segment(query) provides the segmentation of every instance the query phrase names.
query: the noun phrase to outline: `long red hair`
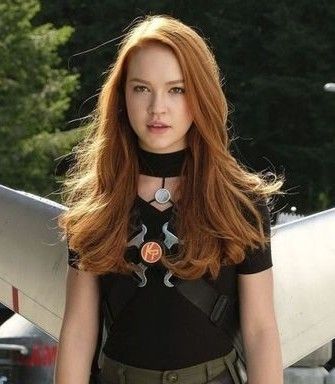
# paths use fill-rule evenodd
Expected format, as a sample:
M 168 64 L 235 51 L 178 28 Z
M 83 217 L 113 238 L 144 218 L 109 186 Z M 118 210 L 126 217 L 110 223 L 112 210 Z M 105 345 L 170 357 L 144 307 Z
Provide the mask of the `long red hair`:
M 92 123 L 84 140 L 74 149 L 75 163 L 68 171 L 63 186 L 63 200 L 68 210 L 59 216 L 59 224 L 67 238 L 69 247 L 80 255 L 79 268 L 97 274 L 112 272 L 127 273 L 134 268 L 123 259 L 127 243 L 130 214 L 137 192 L 139 168 L 136 150 L 137 138 L 129 123 L 125 104 L 124 87 L 128 61 L 132 52 L 151 42 L 163 44 L 171 48 L 179 61 L 185 83 L 187 101 L 195 119 L 186 135 L 190 153 L 185 160 L 181 174 L 183 181 L 178 190 L 180 198 L 176 203 L 178 215 L 176 222 L 176 235 L 184 241 L 179 253 L 173 259 L 161 258 L 162 263 L 177 276 L 188 279 L 198 278 L 208 271 L 215 278 L 218 274 L 221 266 L 242 261 L 247 247 L 264 247 L 270 239 L 263 231 L 263 217 L 257 205 L 269 200 L 270 196 L 282 193 L 283 177 L 272 174 L 271 180 L 261 172 L 251 172 L 230 154 L 230 141 L 227 130 L 228 106 L 221 86 L 220 71 L 212 52 L 202 37 L 194 30 L 177 19 L 164 15 L 149 16 L 136 22 L 121 42 L 116 59 L 110 69 L 100 94 Z

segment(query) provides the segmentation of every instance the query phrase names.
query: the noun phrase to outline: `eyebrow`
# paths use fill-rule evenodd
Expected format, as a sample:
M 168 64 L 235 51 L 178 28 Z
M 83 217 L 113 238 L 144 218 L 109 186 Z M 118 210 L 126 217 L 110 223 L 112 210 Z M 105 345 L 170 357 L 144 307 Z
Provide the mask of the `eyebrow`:
M 165 83 L 168 85 L 182 83 L 184 83 L 184 80 L 183 79 L 180 79 L 176 80 L 172 80 Z M 133 82 L 140 82 L 148 84 L 150 84 L 150 82 L 142 79 L 137 78 L 133 78 L 128 81 Z

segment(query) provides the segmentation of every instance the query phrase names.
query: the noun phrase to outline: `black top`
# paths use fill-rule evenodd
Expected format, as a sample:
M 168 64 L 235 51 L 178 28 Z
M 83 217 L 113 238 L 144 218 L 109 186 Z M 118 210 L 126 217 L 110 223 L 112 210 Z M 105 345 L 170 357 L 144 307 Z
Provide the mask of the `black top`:
M 114 273 L 110 273 L 100 277 L 102 297 L 112 308 L 117 302 L 120 295 L 133 295 L 131 301 L 115 321 L 103 348 L 104 353 L 111 358 L 126 364 L 149 369 L 166 370 L 182 368 L 193 365 L 225 355 L 231 351 L 232 346 L 225 334 L 211 322 L 208 317 L 192 304 L 173 287 L 168 287 L 162 282 L 166 271 L 154 264 L 148 268 L 146 274 L 148 281 L 145 287 L 137 289 L 134 295 L 134 281 L 132 277 Z M 237 274 L 249 274 L 259 272 L 272 267 L 271 248 L 270 243 L 264 252 L 260 249 L 252 251 L 248 249 L 244 261 L 237 265 L 222 267 L 217 281 L 207 280 L 221 293 L 232 295 L 237 295 Z M 167 154 L 156 154 L 141 150 L 139 156 L 141 173 L 158 176 L 177 176 L 188 149 Z M 134 209 L 140 216 L 143 222 L 148 228 L 144 240 L 158 239 L 162 231 L 162 225 L 170 219 L 172 214 L 172 207 L 160 211 L 152 205 L 137 196 L 134 205 Z M 263 218 L 264 233 L 270 233 L 270 219 L 268 207 L 264 204 L 259 206 Z M 174 161 L 174 171 L 168 173 L 169 165 Z M 149 161 L 150 169 L 144 164 L 144 158 Z M 75 259 L 75 253 L 70 250 L 69 255 Z M 68 264 L 75 266 L 70 259 Z
M 144 150 L 138 146 L 138 154 L 140 173 L 143 174 L 158 177 L 168 177 L 179 176 L 181 171 L 182 166 L 185 158 L 189 152 L 189 147 L 170 153 L 155 153 Z

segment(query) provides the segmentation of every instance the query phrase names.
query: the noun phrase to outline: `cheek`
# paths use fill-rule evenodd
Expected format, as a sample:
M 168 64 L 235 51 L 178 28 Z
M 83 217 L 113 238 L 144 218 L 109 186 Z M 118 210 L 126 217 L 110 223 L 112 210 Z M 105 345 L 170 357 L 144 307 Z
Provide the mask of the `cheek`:
M 126 91 L 125 93 L 125 97 L 126 105 L 128 111 L 132 109 L 133 107 L 133 99 L 129 93 L 129 92 Z
M 182 119 L 186 121 L 191 123 L 193 120 L 193 116 L 189 107 L 186 101 L 186 99 L 182 104 L 180 110 L 180 115 Z
M 136 117 L 138 109 L 138 106 L 134 98 L 130 95 L 126 95 L 126 103 L 128 115 L 130 119 L 131 120 Z
M 129 94 L 127 95 L 126 96 L 126 102 L 128 114 L 130 114 L 134 116 L 135 118 L 137 115 L 141 115 L 142 112 L 143 114 L 144 109 L 144 105 L 143 100 L 135 96 Z

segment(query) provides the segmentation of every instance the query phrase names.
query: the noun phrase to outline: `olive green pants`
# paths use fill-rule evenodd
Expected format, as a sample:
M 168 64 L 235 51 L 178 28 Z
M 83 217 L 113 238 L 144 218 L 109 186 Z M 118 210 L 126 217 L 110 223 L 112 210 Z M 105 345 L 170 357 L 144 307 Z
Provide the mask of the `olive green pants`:
M 164 371 L 153 370 L 138 368 L 121 363 L 109 358 L 104 354 L 100 375 L 101 384 L 204 384 L 208 383 L 215 384 L 240 384 L 234 365 L 236 358 L 236 352 L 234 348 L 230 353 L 219 358 L 196 365 L 180 369 Z

